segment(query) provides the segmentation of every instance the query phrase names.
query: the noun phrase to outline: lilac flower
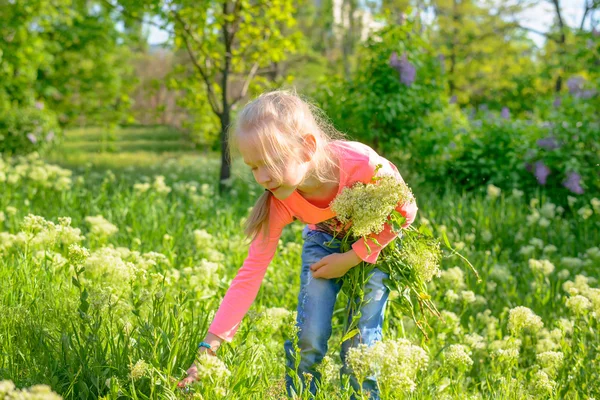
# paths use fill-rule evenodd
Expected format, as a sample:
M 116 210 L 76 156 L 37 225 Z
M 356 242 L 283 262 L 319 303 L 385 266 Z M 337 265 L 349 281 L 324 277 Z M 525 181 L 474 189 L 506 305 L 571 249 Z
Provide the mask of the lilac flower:
M 562 100 L 560 96 L 556 96 L 554 102 L 553 101 L 553 105 L 555 108 L 559 108 L 561 106 Z
M 47 142 L 49 142 L 53 140 L 54 136 L 55 136 L 53 131 L 51 131 L 46 135 L 45 140 Z
M 442 74 L 445 73 L 445 58 L 444 54 L 439 54 L 438 57 L 438 59 L 440 63 L 440 67 Z
M 484 104 L 479 105 L 479 111 L 487 111 L 488 109 L 488 105 L 486 103 L 482 103 Z
M 393 52 L 390 58 L 390 66 L 395 69 L 399 72 L 401 82 L 407 86 L 411 86 L 415 80 L 416 76 L 416 68 L 408 61 L 406 53 L 403 53 L 402 57 L 399 60 L 397 53 Z
M 597 93 L 596 90 L 592 89 L 586 89 L 576 94 L 576 98 L 577 97 L 584 99 L 588 99 L 593 98 L 596 94 Z
M 566 84 L 570 93 L 574 95 L 576 95 L 580 93 L 583 88 L 584 80 L 584 78 L 576 75 L 568 79 Z
M 450 98 L 449 103 L 451 104 L 455 104 L 457 101 L 457 97 L 458 96 L 454 95 Z
M 546 137 L 548 138 L 541 139 L 536 142 L 538 146 L 544 149 L 548 150 L 552 150 L 556 149 L 560 147 L 558 143 L 555 138 L 551 137 Z
M 535 164 L 535 169 L 534 174 L 537 180 L 541 185 L 545 185 L 546 183 L 547 178 L 551 171 L 550 170 L 542 161 L 537 161 Z
M 578 194 L 583 194 L 584 192 L 583 188 L 581 186 L 581 177 L 578 173 L 574 172 L 569 172 L 565 181 L 563 181 L 563 186 L 568 189 L 573 193 Z
M 588 39 L 586 43 L 586 46 L 588 49 L 592 49 L 594 46 L 594 41 L 590 39 Z
M 510 119 L 510 112 L 508 108 L 509 107 L 503 107 L 501 113 L 501 117 L 504 119 Z
M 35 135 L 31 133 L 30 133 L 26 135 L 28 139 L 29 139 L 31 143 L 35 144 L 37 143 L 37 139 Z
M 398 57 L 397 52 L 394 51 L 391 55 L 390 57 L 389 64 L 391 67 L 398 70 L 400 67 L 400 62 Z
M 44 108 L 44 103 L 39 101 L 36 101 L 35 104 L 35 108 L 39 110 L 43 110 Z

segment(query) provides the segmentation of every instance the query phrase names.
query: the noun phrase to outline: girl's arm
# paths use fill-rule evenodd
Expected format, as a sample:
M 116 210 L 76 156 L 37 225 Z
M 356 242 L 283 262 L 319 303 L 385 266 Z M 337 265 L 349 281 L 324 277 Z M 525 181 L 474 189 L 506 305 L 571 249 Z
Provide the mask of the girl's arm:
M 283 228 L 293 221 L 293 215 L 282 203 L 271 198 L 269 220 L 269 231 L 266 237 L 261 233 L 250 244 L 248 255 L 232 282 L 209 328 L 208 332 L 230 343 L 238 329 L 240 323 L 254 301 L 259 290 L 268 266 L 274 257 Z

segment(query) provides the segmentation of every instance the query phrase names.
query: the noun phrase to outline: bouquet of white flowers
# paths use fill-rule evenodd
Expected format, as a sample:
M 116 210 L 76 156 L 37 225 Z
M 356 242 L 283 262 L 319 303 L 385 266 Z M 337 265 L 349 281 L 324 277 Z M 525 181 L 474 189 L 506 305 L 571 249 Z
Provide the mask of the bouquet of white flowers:
M 416 201 L 412 192 L 406 184 L 391 176 L 377 176 L 379 165 L 370 184 L 359 182 L 348 188 L 344 188 L 331 204 L 332 209 L 336 214 L 336 223 L 328 225 L 335 240 L 341 240 L 341 251 L 348 251 L 355 240 L 364 240 L 369 250 L 369 242 L 379 245 L 370 235 L 380 233 L 387 222 L 398 236 L 381 251 L 376 265 L 363 262 L 343 276 L 342 291 L 349 297 L 351 306 L 348 310 L 348 316 L 352 313 L 353 319 L 346 323 L 342 342 L 359 333 L 357 327 L 360 316 L 360 308 L 364 300 L 364 287 L 372 271 L 376 267 L 389 274 L 389 279 L 384 282 L 389 289 L 400 292 L 402 312 L 409 314 L 427 338 L 423 323 L 427 324 L 426 319 L 418 319 L 417 312 L 424 317 L 426 310 L 439 317 L 439 313 L 428 292 L 427 283 L 440 274 L 440 265 L 442 257 L 455 255 L 461 258 L 479 277 L 470 262 L 451 247 L 444 232 L 440 238 L 435 238 L 430 230 L 424 225 L 417 229 L 412 225 L 405 229 L 401 228 L 407 220 L 395 209 L 400 204 L 405 204 Z

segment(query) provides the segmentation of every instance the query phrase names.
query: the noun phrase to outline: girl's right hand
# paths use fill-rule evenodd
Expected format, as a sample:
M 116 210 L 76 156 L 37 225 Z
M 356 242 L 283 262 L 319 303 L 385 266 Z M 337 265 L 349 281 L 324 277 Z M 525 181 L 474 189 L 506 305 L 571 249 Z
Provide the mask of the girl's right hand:
M 177 386 L 180 388 L 184 388 L 190 385 L 199 380 L 198 371 L 195 362 L 186 370 L 187 376 L 179 382 Z M 216 356 L 214 353 L 203 347 L 198 350 L 198 354 L 208 353 L 212 356 Z

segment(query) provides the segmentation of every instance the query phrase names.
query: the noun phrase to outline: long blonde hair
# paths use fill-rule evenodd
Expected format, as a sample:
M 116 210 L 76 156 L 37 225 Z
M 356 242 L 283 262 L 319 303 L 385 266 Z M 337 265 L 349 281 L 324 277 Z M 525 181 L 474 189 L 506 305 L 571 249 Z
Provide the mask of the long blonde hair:
M 306 145 L 305 136 L 309 133 L 315 137 L 316 147 L 312 160 L 314 168 L 307 173 L 322 183 L 336 182 L 335 170 L 339 163 L 328 144 L 334 140 L 344 140 L 344 135 L 335 129 L 321 110 L 293 91 L 285 90 L 277 90 L 264 93 L 250 102 L 240 111 L 234 124 L 228 132 L 228 143 L 230 155 L 240 154 L 240 137 L 251 137 L 260 149 L 261 156 L 272 177 L 279 180 L 282 176 L 281 163 L 276 160 L 280 158 L 293 159 L 301 163 L 301 149 Z M 244 232 L 253 241 L 261 231 L 266 239 L 269 226 L 269 212 L 272 193 L 266 190 L 256 202 L 245 223 Z

